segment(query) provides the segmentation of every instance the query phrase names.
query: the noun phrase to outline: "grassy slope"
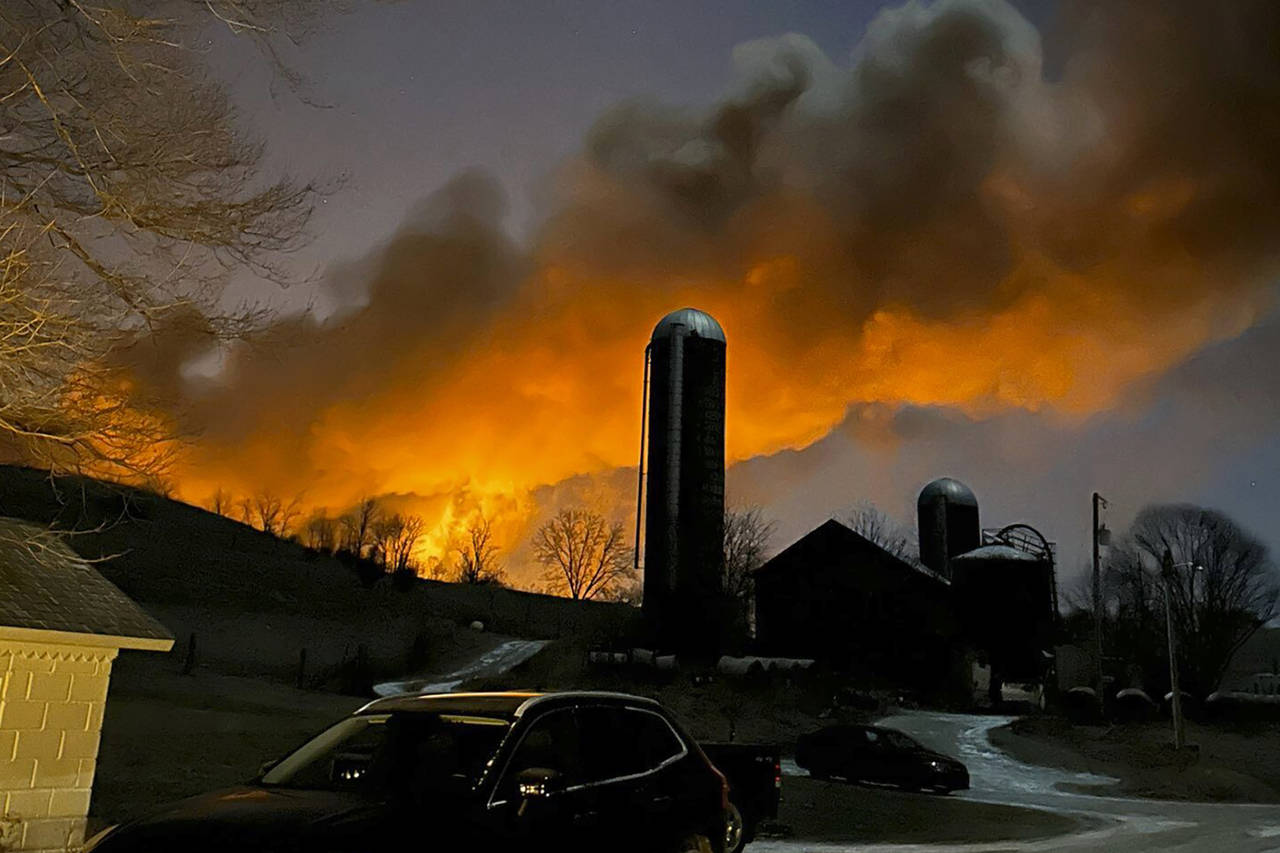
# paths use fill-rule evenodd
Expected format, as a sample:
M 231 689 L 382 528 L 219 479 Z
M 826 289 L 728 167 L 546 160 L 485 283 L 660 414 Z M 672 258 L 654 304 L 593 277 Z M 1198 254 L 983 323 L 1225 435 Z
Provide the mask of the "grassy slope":
M 130 819 L 168 801 L 243 782 L 255 775 L 262 761 L 276 757 L 362 704 L 366 700 L 313 691 L 304 691 L 262 681 L 200 672 L 184 677 L 161 665 L 159 657 L 127 652 L 116 662 L 105 716 L 90 816 L 95 827 Z
M 1169 722 L 1113 726 L 1074 726 L 1053 717 L 1023 718 L 990 733 L 993 744 L 1022 761 L 1111 776 L 1120 779 L 1118 786 L 1106 788 L 1106 792 L 1149 798 L 1196 801 L 1280 803 L 1280 767 L 1275 760 L 1280 751 L 1280 724 L 1261 725 L 1247 730 L 1231 730 L 1188 723 L 1188 742 L 1199 746 L 1199 759 L 1179 758 L 1170 749 L 1172 738 Z
M 173 657 L 181 657 L 190 633 L 197 634 L 197 661 L 220 672 L 292 681 L 304 647 L 311 673 L 333 670 L 365 645 L 374 677 L 402 675 L 407 669 L 444 670 L 478 650 L 472 632 L 457 629 L 477 619 L 497 633 L 542 638 L 584 633 L 605 639 L 635 621 L 634 607 L 586 603 L 510 590 L 421 581 L 405 592 L 384 581 L 368 590 L 338 561 L 196 507 L 143 492 L 80 478 L 64 478 L 52 483 L 45 472 L 0 465 L 0 513 L 76 531 L 67 541 L 83 556 L 100 560 L 98 570 L 169 627 L 180 643 Z M 416 639 L 425 648 L 417 660 L 408 660 Z

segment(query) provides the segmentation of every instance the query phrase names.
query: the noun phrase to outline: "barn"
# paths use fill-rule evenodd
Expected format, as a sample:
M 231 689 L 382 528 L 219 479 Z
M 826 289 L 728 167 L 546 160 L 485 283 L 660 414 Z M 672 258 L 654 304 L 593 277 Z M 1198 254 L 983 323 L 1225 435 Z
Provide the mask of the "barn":
M 816 528 L 764 564 L 756 573 L 756 642 L 762 654 L 813 658 L 874 680 L 898 684 L 935 683 L 954 667 L 952 648 L 959 627 L 952 610 L 948 580 L 935 571 L 897 557 L 833 518 Z
M 65 851 L 81 843 L 88 810 L 112 663 L 121 649 L 168 651 L 174 642 L 169 632 L 51 533 L 10 519 L 0 518 L 0 851 Z
M 1050 671 L 1057 624 L 1057 607 L 1053 547 L 1037 530 L 1023 523 L 983 531 L 976 497 L 962 482 L 944 477 L 925 485 L 918 498 L 920 561 L 898 557 L 833 518 L 814 529 L 759 568 L 755 577 L 756 643 L 761 654 L 818 659 L 869 681 L 905 686 L 943 686 L 958 690 L 973 687 L 966 661 L 990 665 L 990 698 L 998 703 L 1003 682 L 1040 682 Z

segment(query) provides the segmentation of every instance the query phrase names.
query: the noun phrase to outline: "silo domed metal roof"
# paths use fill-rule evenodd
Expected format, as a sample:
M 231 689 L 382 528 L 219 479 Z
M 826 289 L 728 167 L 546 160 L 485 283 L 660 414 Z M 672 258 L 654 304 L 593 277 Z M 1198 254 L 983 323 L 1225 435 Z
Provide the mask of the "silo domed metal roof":
M 973 492 L 963 483 L 950 477 L 944 477 L 934 480 L 923 488 L 918 499 L 918 505 L 924 506 L 940 498 L 945 499 L 949 504 L 977 507 L 977 499 Z
M 690 334 L 724 343 L 727 341 L 721 325 L 710 315 L 697 309 L 687 307 L 672 312 L 663 317 L 655 327 L 651 337 L 651 342 L 663 338 L 671 337 L 679 327 L 683 327 Z

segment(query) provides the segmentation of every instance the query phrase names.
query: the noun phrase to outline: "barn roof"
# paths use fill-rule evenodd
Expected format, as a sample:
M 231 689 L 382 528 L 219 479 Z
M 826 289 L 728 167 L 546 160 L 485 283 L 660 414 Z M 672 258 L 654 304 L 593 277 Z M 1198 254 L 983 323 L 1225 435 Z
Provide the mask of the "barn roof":
M 125 648 L 169 650 L 174 640 L 166 629 L 68 547 L 60 536 L 47 530 L 10 518 L 0 517 L 0 633 L 50 632 L 59 636 L 32 639 L 71 643 L 86 643 L 86 636 L 94 638 L 95 644 Z
M 770 573 L 786 563 L 790 552 L 824 541 L 838 547 L 873 549 L 879 551 L 890 564 L 896 564 L 902 571 L 915 572 L 945 585 L 949 583 L 945 577 L 915 560 L 904 560 L 835 519 L 830 519 L 791 544 L 769 560 L 757 570 L 757 574 Z

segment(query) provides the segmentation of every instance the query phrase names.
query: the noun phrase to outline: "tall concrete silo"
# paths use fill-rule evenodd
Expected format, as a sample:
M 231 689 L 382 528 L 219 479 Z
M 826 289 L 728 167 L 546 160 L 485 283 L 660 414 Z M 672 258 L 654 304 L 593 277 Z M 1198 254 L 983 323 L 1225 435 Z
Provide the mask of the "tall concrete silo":
M 928 484 L 920 493 L 917 504 L 918 514 L 920 557 L 922 563 L 940 574 L 950 577 L 950 559 L 977 548 L 981 543 L 981 535 L 978 504 L 974 493 L 960 481 L 944 476 Z
M 644 529 L 644 612 L 647 620 L 664 642 L 691 651 L 712 651 L 722 628 L 718 623 L 723 594 L 723 520 L 724 516 L 726 339 L 719 322 L 704 312 L 688 307 L 668 314 L 656 325 L 645 353 L 648 401 L 647 462 L 640 471 L 647 484 Z

